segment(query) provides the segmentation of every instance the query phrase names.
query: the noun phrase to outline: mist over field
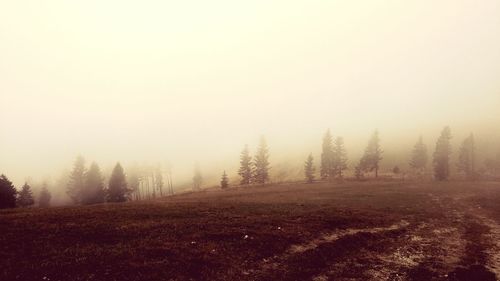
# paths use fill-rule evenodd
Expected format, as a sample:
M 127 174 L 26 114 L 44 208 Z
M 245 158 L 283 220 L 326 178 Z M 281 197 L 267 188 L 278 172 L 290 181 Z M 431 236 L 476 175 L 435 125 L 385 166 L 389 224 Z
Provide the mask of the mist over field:
M 246 143 L 253 152 L 262 134 L 269 143 L 273 172 L 278 172 L 281 166 L 300 167 L 310 151 L 319 158 L 322 134 L 329 128 L 334 136 L 343 136 L 350 161 L 357 162 L 372 131 L 378 128 L 385 153 L 383 164 L 390 169 L 395 165 L 406 166 L 413 143 L 421 134 L 431 152 L 441 128 L 448 124 L 452 129 L 454 149 L 472 131 L 475 135 L 481 155 L 495 154 L 499 151 L 500 61 L 500 8 L 497 1 L 413 1 L 412 2 L 382 1 L 260 1 L 244 4 L 227 1 L 185 1 L 181 3 L 120 1 L 50 2 L 4 2 L 0 4 L 0 124 L 0 170 L 20 186 L 26 180 L 56 182 L 64 169 L 69 170 L 77 155 L 83 155 L 88 162 L 95 161 L 108 172 L 118 160 L 126 166 L 146 163 L 171 167 L 176 184 L 190 181 L 195 164 L 199 164 L 210 185 L 216 183 L 223 169 L 236 179 L 239 153 Z
M 496 0 L 425 0 L 417 1 L 371 0 L 139 1 L 135 0 L 27 1 L 0 1 L 0 280 L 103 280 L 243 280 L 324 281 L 328 280 L 491 281 L 500 280 L 500 2 Z

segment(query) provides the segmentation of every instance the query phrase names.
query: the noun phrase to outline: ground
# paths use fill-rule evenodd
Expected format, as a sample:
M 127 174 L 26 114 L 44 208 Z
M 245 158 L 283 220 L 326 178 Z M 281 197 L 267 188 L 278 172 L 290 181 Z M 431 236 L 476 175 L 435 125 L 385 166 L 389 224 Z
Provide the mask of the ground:
M 384 181 L 372 182 L 359 182 L 273 185 L 225 190 L 211 190 L 180 195 L 148 202 L 137 202 L 79 207 L 63 207 L 43 209 L 0 210 L 0 280 L 486 280 L 499 280 L 500 273 L 500 182 L 461 182 L 427 183 Z

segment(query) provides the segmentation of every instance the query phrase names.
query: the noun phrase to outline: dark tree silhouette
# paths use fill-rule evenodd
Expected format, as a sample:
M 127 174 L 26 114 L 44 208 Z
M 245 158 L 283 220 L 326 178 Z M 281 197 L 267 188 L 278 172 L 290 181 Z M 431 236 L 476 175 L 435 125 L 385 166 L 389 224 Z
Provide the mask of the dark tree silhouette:
M 23 207 L 28 207 L 34 205 L 34 200 L 32 192 L 31 187 L 28 183 L 24 182 L 26 183 L 23 185 L 21 190 L 18 195 L 17 202 L 18 206 Z
M 229 183 L 228 178 L 226 172 L 227 171 L 224 171 L 221 179 L 220 185 L 222 189 L 225 189 L 229 187 Z
M 82 156 L 78 156 L 75 161 L 73 169 L 70 175 L 70 178 L 67 187 L 67 193 L 74 203 L 81 203 L 82 193 L 85 187 L 85 161 Z
M 323 138 L 322 147 L 321 161 L 320 172 L 321 179 L 324 180 L 331 179 L 333 176 L 333 149 L 332 136 L 329 129 L 328 129 Z
M 247 185 L 251 183 L 252 177 L 252 158 L 249 153 L 249 150 L 247 145 L 245 145 L 245 146 L 241 153 L 240 158 L 240 167 L 238 173 L 238 174 L 241 178 L 240 184 L 243 185 Z
M 314 161 L 312 154 L 311 152 L 308 157 L 304 165 L 304 170 L 305 178 L 307 183 L 311 183 L 314 182 L 314 178 L 315 169 L 313 161 Z
M 111 175 L 109 182 L 108 193 L 108 202 L 122 202 L 126 201 L 128 191 L 126 179 L 122 166 L 118 162 L 114 168 Z
M 105 190 L 103 181 L 103 177 L 99 167 L 94 161 L 85 175 L 85 187 L 81 195 L 81 204 L 92 204 L 101 203 L 105 202 Z
M 193 190 L 199 190 L 201 187 L 203 178 L 202 177 L 200 169 L 198 165 L 197 164 L 194 171 L 193 182 Z
M 0 209 L 7 208 L 12 208 L 16 207 L 16 196 L 17 192 L 11 181 L 4 175 L 0 175 Z
M 421 175 L 423 174 L 427 165 L 428 160 L 427 149 L 426 145 L 423 142 L 422 136 L 420 136 L 418 140 L 413 149 L 410 161 L 409 162 L 410 167 L 418 174 Z
M 457 166 L 458 170 L 464 174 L 467 179 L 476 179 L 475 164 L 475 149 L 474 138 L 471 133 L 463 142 L 461 146 L 459 151 L 458 162 Z
M 360 164 L 362 165 L 360 166 L 362 170 L 371 172 L 373 171 L 375 172 L 375 176 L 377 179 L 380 165 L 380 161 L 383 159 L 382 156 L 383 151 L 381 150 L 379 137 L 378 130 L 375 130 L 370 140 L 362 158 Z
M 262 137 L 254 160 L 254 177 L 255 183 L 260 184 L 264 184 L 269 181 L 269 159 L 268 161 L 269 155 L 269 150 L 266 141 L 264 137 Z
M 435 179 L 439 181 L 443 181 L 448 179 L 450 174 L 449 167 L 449 161 L 451 153 L 451 146 L 450 142 L 451 138 L 451 130 L 447 125 L 442 131 L 440 136 L 437 141 L 435 151 L 433 156 L 434 156 L 433 162 L 434 166 L 434 173 Z
M 40 192 L 38 203 L 39 207 L 48 207 L 50 206 L 51 196 L 50 192 L 48 190 L 47 185 L 48 184 L 44 183 Z
M 337 137 L 334 142 L 333 151 L 333 170 L 336 177 L 341 178 L 343 177 L 343 171 L 347 169 L 347 154 L 344 146 L 344 142 L 342 137 Z

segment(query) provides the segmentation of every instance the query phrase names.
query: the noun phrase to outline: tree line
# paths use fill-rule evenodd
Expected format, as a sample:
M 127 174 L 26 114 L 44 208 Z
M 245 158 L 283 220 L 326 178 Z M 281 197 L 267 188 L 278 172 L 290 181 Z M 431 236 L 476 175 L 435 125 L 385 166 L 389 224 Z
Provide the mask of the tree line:
M 320 176 L 321 180 L 343 179 L 343 171 L 348 169 L 348 160 L 342 137 L 337 137 L 334 141 L 329 129 L 323 137 L 320 168 Z M 452 152 L 451 143 L 451 129 L 447 125 L 442 131 L 436 142 L 435 150 L 433 154 L 433 176 L 435 180 L 441 181 L 448 180 L 450 176 L 451 156 Z M 354 174 L 355 178 L 359 179 L 363 178 L 366 173 L 373 172 L 375 179 L 379 174 L 380 164 L 383 159 L 378 130 L 375 130 L 371 137 L 363 154 L 358 163 L 354 168 Z M 462 143 L 459 149 L 458 154 L 457 170 L 467 179 L 472 180 L 478 178 L 480 174 L 477 170 L 475 164 L 475 144 L 473 134 L 470 134 Z M 420 177 L 424 175 L 428 162 L 428 156 L 427 147 L 424 143 L 421 135 L 414 146 L 409 161 L 409 166 L 414 174 Z M 306 182 L 310 183 L 315 180 L 315 168 L 312 153 L 307 158 L 304 164 L 304 174 Z M 485 162 L 485 172 L 500 173 L 500 155 L 495 159 L 487 159 Z M 396 174 L 401 172 L 399 167 L 395 166 L 392 172 Z
M 128 180 L 120 163 L 116 164 L 106 185 L 100 167 L 93 161 L 87 170 L 83 156 L 77 156 L 67 184 L 67 194 L 75 204 L 93 204 L 107 202 L 123 202 L 129 200 L 151 199 L 160 196 L 173 194 L 172 177 L 170 171 L 165 179 L 160 168 L 149 167 L 131 170 Z M 241 152 L 238 173 L 240 186 L 263 185 L 270 181 L 270 175 L 269 148 L 264 137 L 262 137 L 257 148 L 255 155 L 251 155 L 247 144 Z M 334 138 L 328 129 L 322 139 L 320 166 L 319 172 L 320 180 L 324 181 L 341 180 L 349 168 L 347 154 L 343 138 L 339 136 Z M 485 160 L 483 169 L 479 172 L 476 166 L 476 150 L 474 137 L 471 133 L 461 144 L 458 151 L 457 171 L 467 179 L 472 180 L 477 179 L 482 174 L 500 174 L 500 154 L 495 158 L 489 158 Z M 362 179 L 368 173 L 372 173 L 375 178 L 379 177 L 380 165 L 384 155 L 380 142 L 379 133 L 376 129 L 372 134 L 362 156 L 354 167 L 353 175 L 357 179 Z M 445 126 L 436 142 L 433 158 L 433 178 L 441 182 L 450 178 L 451 156 L 452 152 L 451 141 L 452 137 L 450 128 Z M 4 175 L 0 175 L 0 208 L 25 207 L 33 206 L 35 202 L 30 185 L 26 182 L 18 192 L 9 179 Z M 424 176 L 429 160 L 427 147 L 420 135 L 411 152 L 409 163 L 412 173 L 418 177 Z M 311 152 L 304 163 L 304 175 L 306 183 L 311 183 L 315 181 L 316 168 L 314 164 L 314 159 Z M 38 206 L 45 207 L 50 205 L 51 195 L 45 183 L 38 197 Z M 200 169 L 196 166 L 193 178 L 193 190 L 201 189 L 203 179 Z M 229 179 L 225 170 L 220 181 L 220 187 L 224 189 L 229 187 Z M 400 173 L 401 169 L 397 166 L 392 170 L 395 174 Z
M 78 156 L 71 172 L 67 186 L 67 194 L 72 199 L 73 203 L 86 205 L 107 202 L 123 202 L 127 200 L 132 190 L 128 188 L 127 180 L 123 169 L 120 163 L 117 163 L 114 167 L 106 187 L 104 183 L 104 178 L 100 169 L 97 163 L 92 162 L 88 170 L 85 166 L 85 161 L 82 156 Z
M 30 185 L 26 181 L 19 192 L 12 183 L 3 173 L 0 177 L 0 209 L 6 208 L 25 207 L 30 207 L 34 205 L 35 201 L 32 189 Z M 37 199 L 38 207 L 49 207 L 51 199 L 51 194 L 48 189 L 46 183 L 44 183 Z

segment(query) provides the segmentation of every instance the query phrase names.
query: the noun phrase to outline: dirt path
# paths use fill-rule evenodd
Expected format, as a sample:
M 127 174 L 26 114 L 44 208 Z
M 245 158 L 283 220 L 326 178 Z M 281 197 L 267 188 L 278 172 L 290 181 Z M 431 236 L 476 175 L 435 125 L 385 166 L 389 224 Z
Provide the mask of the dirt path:
M 292 245 L 283 253 L 263 260 L 257 269 L 245 271 L 245 274 L 255 280 L 350 280 L 354 279 L 377 280 L 497 280 L 500 275 L 500 225 L 484 214 L 481 209 L 471 204 L 466 197 L 446 197 L 429 194 L 429 198 L 435 205 L 434 216 L 421 215 L 413 217 L 411 222 L 404 220 L 386 227 L 344 229 L 324 234 L 305 243 Z
M 331 267 L 332 263 L 336 266 L 347 264 L 343 261 L 352 259 L 359 251 L 363 251 L 376 245 L 381 246 L 398 237 L 400 232 L 409 226 L 409 222 L 403 220 L 387 227 L 359 228 L 346 229 L 324 234 L 306 243 L 291 245 L 288 250 L 282 254 L 263 260 L 258 269 L 254 270 L 245 271 L 246 275 L 254 276 L 256 280 L 322 280 L 327 277 L 321 273 L 332 271 Z M 339 271 L 338 267 L 335 271 Z

